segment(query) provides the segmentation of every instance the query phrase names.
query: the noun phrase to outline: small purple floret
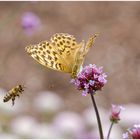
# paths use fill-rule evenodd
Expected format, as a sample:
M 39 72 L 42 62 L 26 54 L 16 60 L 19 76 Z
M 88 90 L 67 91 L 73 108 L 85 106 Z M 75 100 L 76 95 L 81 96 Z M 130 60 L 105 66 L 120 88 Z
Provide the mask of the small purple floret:
M 90 93 L 92 93 L 92 94 L 96 92 L 97 90 L 101 90 L 102 88 L 107 82 L 106 77 L 108 76 L 104 73 L 103 72 L 103 67 L 96 68 L 98 67 L 94 64 L 92 65 L 91 63 L 89 66 L 85 66 L 78 74 L 76 78 L 71 80 L 71 83 L 74 83 L 76 86 L 78 90 L 83 90 L 83 91 L 82 95 L 85 96 Z
M 129 137 L 129 136 L 128 132 L 124 132 L 126 133 L 123 133 L 123 139 L 128 139 Z
M 33 31 L 36 31 L 39 27 L 40 29 L 41 22 L 38 16 L 36 15 L 32 12 L 25 12 L 22 17 L 22 19 L 21 23 L 23 28 L 26 33 L 26 34 L 31 35 L 35 32 Z

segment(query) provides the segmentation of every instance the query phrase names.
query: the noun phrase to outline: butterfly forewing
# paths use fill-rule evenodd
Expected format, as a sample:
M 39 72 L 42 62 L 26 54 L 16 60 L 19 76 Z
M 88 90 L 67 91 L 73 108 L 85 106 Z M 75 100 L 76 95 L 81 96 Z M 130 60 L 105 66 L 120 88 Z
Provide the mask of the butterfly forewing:
M 37 61 L 41 64 L 47 67 L 55 70 L 67 72 L 66 70 L 67 66 L 64 62 L 63 64 L 63 60 L 57 51 L 55 50 L 53 45 L 47 41 L 44 41 L 36 45 L 31 45 L 26 47 L 26 51 Z
M 70 57 L 70 58 L 74 58 L 74 53 L 79 47 L 79 45 L 77 43 L 75 38 L 74 37 L 74 36 L 67 34 L 62 33 L 58 34 L 58 33 L 54 35 L 53 35 L 51 39 L 52 43 L 54 43 L 56 47 L 56 48 L 61 55 L 65 58 Z
M 67 53 L 65 52 L 72 50 L 74 50 L 78 47 L 77 44 L 76 40 L 74 36 L 68 34 L 60 33 L 58 35 L 58 33 L 54 35 L 53 35 L 51 39 L 52 42 L 56 44 L 57 48 L 62 55 L 64 52 L 65 56 Z

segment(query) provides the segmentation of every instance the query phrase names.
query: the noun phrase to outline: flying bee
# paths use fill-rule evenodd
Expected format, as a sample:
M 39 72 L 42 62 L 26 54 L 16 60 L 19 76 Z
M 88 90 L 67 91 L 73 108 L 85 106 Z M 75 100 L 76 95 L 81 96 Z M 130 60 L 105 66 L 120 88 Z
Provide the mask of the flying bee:
M 7 101 L 12 100 L 12 105 L 14 105 L 15 98 L 20 96 L 20 93 L 21 95 L 24 90 L 22 89 L 25 88 L 21 85 L 17 85 L 17 86 L 8 91 L 8 92 L 4 97 L 3 102 L 9 102 Z

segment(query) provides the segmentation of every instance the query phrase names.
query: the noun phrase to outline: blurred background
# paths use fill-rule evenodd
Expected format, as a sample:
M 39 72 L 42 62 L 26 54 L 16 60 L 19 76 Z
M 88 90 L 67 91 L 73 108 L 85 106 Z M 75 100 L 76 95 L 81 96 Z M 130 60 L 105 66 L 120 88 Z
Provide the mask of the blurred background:
M 111 134 L 111 138 L 122 138 L 123 132 L 134 124 L 140 122 L 139 116 L 140 116 L 140 60 L 140 28 L 139 24 L 140 20 L 140 2 L 36 2 L 30 1 L 28 2 L 0 2 L 0 115 L 0 138 L 82 138 L 98 138 L 98 132 L 96 119 L 90 96 L 83 97 L 80 91 L 76 90 L 75 86 L 70 83 L 70 75 L 68 74 L 51 70 L 41 65 L 31 58 L 25 51 L 25 46 L 32 44 L 36 44 L 44 40 L 49 40 L 52 35 L 56 33 L 68 33 L 74 35 L 79 43 L 82 39 L 86 40 L 92 35 L 96 33 L 101 33 L 86 57 L 84 65 L 93 64 L 104 67 L 104 70 L 108 75 L 107 79 L 108 81 L 103 90 L 98 92 L 95 97 L 101 115 L 101 119 L 103 123 L 104 133 L 106 137 L 110 123 L 109 119 L 111 104 L 116 104 L 123 105 L 126 109 L 122 113 L 121 119 L 120 123 L 114 126 Z M 11 101 L 3 104 L 3 98 L 7 91 L 19 84 L 25 85 L 25 90 L 18 100 L 17 98 L 13 107 Z

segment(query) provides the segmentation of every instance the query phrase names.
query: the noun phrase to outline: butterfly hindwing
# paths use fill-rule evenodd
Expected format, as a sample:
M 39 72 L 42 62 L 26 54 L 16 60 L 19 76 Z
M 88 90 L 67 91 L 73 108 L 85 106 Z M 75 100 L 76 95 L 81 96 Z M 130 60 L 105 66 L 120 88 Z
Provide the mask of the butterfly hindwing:
M 85 57 L 89 50 L 93 45 L 96 37 L 97 37 L 98 34 L 93 35 L 95 36 L 90 37 L 85 46 L 84 40 L 82 43 L 82 47 L 80 48 L 79 49 L 77 52 L 75 59 L 75 61 L 71 75 L 73 77 L 75 77 L 78 73 L 80 70 L 80 69 L 84 62 Z

